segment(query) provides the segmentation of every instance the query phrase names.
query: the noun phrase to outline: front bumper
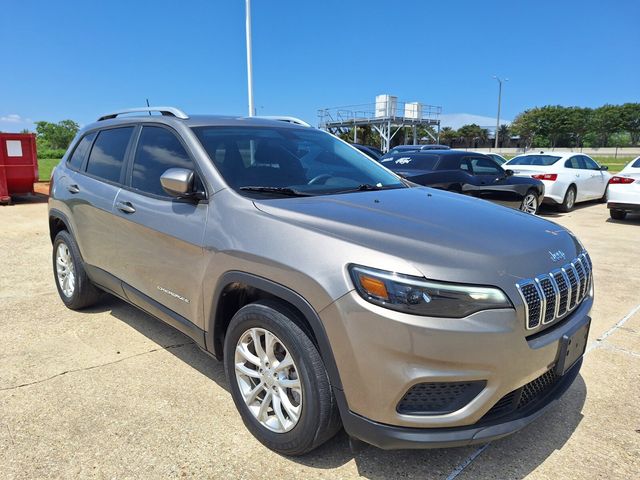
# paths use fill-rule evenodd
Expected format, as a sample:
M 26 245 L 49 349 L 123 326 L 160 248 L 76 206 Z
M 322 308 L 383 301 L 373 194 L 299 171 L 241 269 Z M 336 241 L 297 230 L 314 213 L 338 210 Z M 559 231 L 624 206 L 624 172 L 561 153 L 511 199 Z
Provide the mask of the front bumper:
M 445 448 L 467 446 L 496 440 L 517 432 L 535 420 L 556 404 L 577 377 L 582 364 L 582 358 L 541 401 L 531 408 L 506 419 L 500 419 L 491 423 L 484 423 L 462 427 L 426 429 L 394 426 L 379 423 L 363 417 L 348 410 L 341 412 L 343 425 L 349 435 L 382 449 L 406 449 Z M 344 404 L 344 399 L 340 391 L 339 404 Z
M 452 446 L 484 441 L 512 433 L 532 421 L 566 390 L 573 380 L 568 372 L 547 401 L 543 404 L 537 403 L 534 410 L 524 409 L 515 416 L 503 417 L 488 425 L 483 418 L 501 398 L 544 374 L 557 363 L 560 337 L 585 322 L 593 300 L 589 295 L 569 317 L 541 332 L 527 338 L 524 322 L 516 311 L 510 309 L 480 312 L 464 319 L 437 319 L 404 314 L 373 305 L 363 300 L 356 292 L 351 292 L 320 312 L 334 353 L 344 391 L 337 391 L 344 425 L 348 433 L 382 448 Z M 458 410 L 444 414 L 402 414 L 397 411 L 398 404 L 410 387 L 423 382 L 456 382 L 486 380 L 486 386 L 475 398 Z M 570 372 L 577 375 L 578 366 Z

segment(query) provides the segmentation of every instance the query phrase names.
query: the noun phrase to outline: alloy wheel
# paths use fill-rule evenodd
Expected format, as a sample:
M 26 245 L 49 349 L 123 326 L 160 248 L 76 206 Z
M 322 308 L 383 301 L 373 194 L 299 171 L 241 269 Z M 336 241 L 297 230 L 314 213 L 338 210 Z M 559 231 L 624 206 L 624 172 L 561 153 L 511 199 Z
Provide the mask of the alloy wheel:
M 261 328 L 250 328 L 241 335 L 236 346 L 234 360 L 235 377 L 241 394 L 249 410 L 262 426 L 275 433 L 285 433 L 294 428 L 300 418 L 303 406 L 302 389 L 297 367 L 289 351 L 278 337 L 268 330 Z
M 531 214 L 535 214 L 537 210 L 538 206 L 538 201 L 536 197 L 533 193 L 528 193 L 524 198 L 521 207 L 521 211 Z
M 568 209 L 569 209 L 573 208 L 575 201 L 575 191 L 572 189 L 570 189 L 567 193 L 567 199 L 566 204 Z
M 75 288 L 75 269 L 72 257 L 68 247 L 64 242 L 58 244 L 56 252 L 56 271 L 58 283 L 63 294 L 68 298 L 72 298 Z

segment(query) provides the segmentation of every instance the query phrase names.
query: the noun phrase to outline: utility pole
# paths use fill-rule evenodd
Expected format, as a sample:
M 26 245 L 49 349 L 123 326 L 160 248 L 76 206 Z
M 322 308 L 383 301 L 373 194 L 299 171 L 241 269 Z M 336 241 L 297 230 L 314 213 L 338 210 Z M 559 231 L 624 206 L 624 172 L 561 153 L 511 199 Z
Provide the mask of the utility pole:
M 503 80 L 496 76 L 492 77 L 497 80 L 499 84 L 498 100 L 497 117 L 495 136 L 495 144 L 494 148 L 498 150 L 499 144 L 499 135 L 500 121 L 501 101 L 502 83 L 510 80 L 507 78 Z
M 246 0 L 246 41 L 247 61 L 248 101 L 249 115 L 250 117 L 255 115 L 253 92 L 253 81 L 252 58 L 251 22 L 251 0 Z

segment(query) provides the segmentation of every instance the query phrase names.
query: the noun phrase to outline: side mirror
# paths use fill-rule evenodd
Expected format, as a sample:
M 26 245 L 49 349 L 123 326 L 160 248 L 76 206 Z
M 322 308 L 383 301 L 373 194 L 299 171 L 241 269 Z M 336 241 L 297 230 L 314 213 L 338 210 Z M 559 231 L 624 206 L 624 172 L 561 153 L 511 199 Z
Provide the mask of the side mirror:
M 505 175 L 508 177 L 510 177 L 514 175 L 514 171 L 510 169 L 506 169 L 505 171 Z
M 607 171 L 609 169 L 608 166 L 604 165 L 603 164 L 600 168 L 600 170 L 605 171 Z
M 197 198 L 199 193 L 194 191 L 194 183 L 195 175 L 192 170 L 181 168 L 170 168 L 164 172 L 160 178 L 161 185 L 165 191 L 170 195 L 177 198 Z

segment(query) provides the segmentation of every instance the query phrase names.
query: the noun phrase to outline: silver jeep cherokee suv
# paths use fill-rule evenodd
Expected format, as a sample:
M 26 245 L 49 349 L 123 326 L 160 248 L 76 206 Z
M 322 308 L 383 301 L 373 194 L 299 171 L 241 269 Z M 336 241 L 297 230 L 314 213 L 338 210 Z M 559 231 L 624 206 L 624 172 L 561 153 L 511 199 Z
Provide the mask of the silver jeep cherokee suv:
M 146 108 L 106 115 L 82 130 L 53 174 L 49 210 L 55 280 L 62 301 L 71 309 L 81 309 L 97 302 L 99 290 L 109 292 L 177 328 L 225 364 L 232 397 L 248 429 L 267 447 L 290 456 L 308 452 L 333 436 L 342 424 L 349 435 L 382 448 L 417 448 L 467 445 L 505 436 L 527 425 L 557 400 L 577 377 L 587 339 L 593 297 L 592 264 L 582 245 L 568 230 L 548 221 L 473 198 L 409 184 L 340 139 L 291 119 L 188 116 L 174 108 L 160 106 L 152 117 Z

